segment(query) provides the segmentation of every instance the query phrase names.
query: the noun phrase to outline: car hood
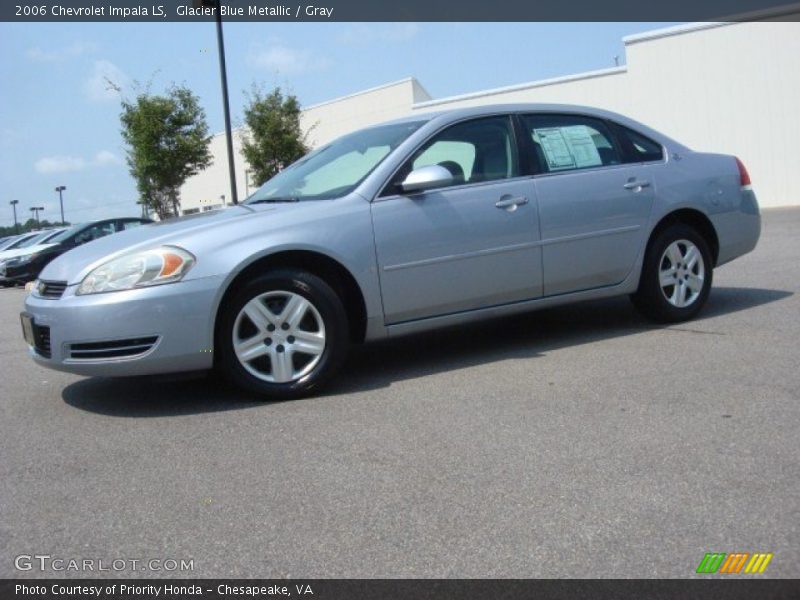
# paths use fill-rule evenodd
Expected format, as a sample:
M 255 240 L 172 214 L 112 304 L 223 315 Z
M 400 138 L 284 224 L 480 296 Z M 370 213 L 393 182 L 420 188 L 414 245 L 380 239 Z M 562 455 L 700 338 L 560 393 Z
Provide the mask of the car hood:
M 0 252 L 0 260 L 7 260 L 12 258 L 34 254 L 57 244 L 46 243 L 19 249 L 8 250 Z
M 221 244 L 237 238 L 243 227 L 250 227 L 253 220 L 272 220 L 274 214 L 292 214 L 291 220 L 302 220 L 312 207 L 304 206 L 318 204 L 314 202 L 300 202 L 275 204 L 243 205 L 176 218 L 141 226 L 92 241 L 66 252 L 48 264 L 40 275 L 41 279 L 52 281 L 67 281 L 69 285 L 80 282 L 90 270 L 122 254 L 139 250 L 145 250 L 163 245 L 179 246 L 193 253 L 201 245 L 199 241 L 213 236 Z M 266 229 L 267 223 L 257 225 Z

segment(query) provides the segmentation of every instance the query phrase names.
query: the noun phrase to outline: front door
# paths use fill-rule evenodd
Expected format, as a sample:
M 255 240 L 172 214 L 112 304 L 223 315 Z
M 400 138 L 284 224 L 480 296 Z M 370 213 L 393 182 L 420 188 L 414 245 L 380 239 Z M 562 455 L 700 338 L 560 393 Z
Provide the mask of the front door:
M 391 324 L 509 303 L 541 296 L 542 286 L 537 210 L 530 179 L 519 177 L 519 161 L 510 119 L 506 115 L 463 121 L 442 131 L 421 147 L 400 170 L 383 194 L 372 203 L 372 215 L 386 324 Z M 453 179 L 451 186 L 404 195 L 397 186 L 411 170 L 433 164 L 441 165 L 451 172 Z

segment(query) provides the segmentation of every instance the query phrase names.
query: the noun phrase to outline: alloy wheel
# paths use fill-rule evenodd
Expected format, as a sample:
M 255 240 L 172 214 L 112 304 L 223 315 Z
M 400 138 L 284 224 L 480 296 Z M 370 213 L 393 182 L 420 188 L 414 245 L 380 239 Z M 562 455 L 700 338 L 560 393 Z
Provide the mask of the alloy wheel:
M 326 346 L 325 326 L 320 313 L 310 300 L 301 295 L 287 291 L 270 291 L 253 298 L 244 305 L 237 316 L 233 328 L 233 349 L 240 364 L 251 374 L 261 380 L 272 383 L 285 383 L 297 381 L 310 373 L 321 360 Z
M 705 277 L 705 266 L 702 255 L 698 247 L 690 241 L 682 238 L 671 243 L 666 249 L 661 258 L 659 269 L 659 285 L 664 296 L 669 303 L 678 308 L 685 308 L 693 304 L 699 297 L 703 289 Z

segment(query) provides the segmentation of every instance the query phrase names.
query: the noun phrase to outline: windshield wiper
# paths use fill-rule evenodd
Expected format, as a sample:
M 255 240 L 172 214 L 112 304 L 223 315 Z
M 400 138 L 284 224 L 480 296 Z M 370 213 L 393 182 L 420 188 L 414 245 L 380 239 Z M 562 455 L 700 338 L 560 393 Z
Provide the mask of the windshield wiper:
M 299 197 L 276 197 L 274 198 L 265 198 L 253 200 L 246 204 L 271 203 L 278 203 L 299 202 Z

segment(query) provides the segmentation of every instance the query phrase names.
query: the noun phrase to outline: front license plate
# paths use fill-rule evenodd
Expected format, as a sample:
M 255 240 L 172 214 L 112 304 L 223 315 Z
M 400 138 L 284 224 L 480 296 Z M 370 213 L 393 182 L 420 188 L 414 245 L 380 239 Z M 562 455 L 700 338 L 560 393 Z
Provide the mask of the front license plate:
M 33 317 L 25 313 L 20 314 L 24 340 L 31 346 L 35 346 L 34 331 L 34 326 Z

